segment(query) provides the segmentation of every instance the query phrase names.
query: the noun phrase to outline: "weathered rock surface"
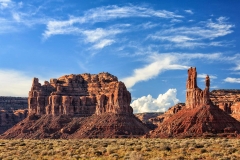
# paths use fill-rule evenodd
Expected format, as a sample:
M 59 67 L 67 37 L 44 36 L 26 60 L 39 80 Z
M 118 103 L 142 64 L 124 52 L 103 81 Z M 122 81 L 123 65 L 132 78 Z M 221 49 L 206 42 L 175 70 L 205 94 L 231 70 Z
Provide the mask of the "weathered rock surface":
M 210 98 L 214 105 L 218 106 L 221 109 L 226 112 L 239 121 L 240 121 L 240 90 L 231 89 L 223 89 L 219 90 L 214 90 L 210 92 Z
M 28 104 L 27 97 L 12 97 L 0 96 L 0 134 L 4 133 L 5 131 L 13 126 L 22 120 L 27 117 L 27 110 Z
M 50 115 L 69 115 L 90 116 L 94 114 L 99 115 L 103 113 L 126 114 L 132 114 L 133 110 L 130 106 L 131 96 L 123 83 L 118 81 L 117 77 L 114 76 L 108 73 L 100 73 L 96 75 L 94 74 L 65 75 L 57 79 L 51 79 L 50 82 L 45 81 L 44 86 L 39 83 L 37 78 L 34 78 L 31 90 L 29 93 L 28 104 L 29 114 L 35 113 L 39 115 L 47 114 Z
M 32 115 L 28 117 L 4 133 L 0 138 L 29 138 L 33 139 L 50 138 L 55 138 L 53 139 L 60 138 L 68 139 L 83 138 L 106 138 L 129 137 L 137 137 L 144 134 L 150 130 L 147 127 L 143 125 L 141 121 L 137 119 L 134 115 L 129 116 L 107 113 L 103 113 L 105 114 L 97 115 L 95 114 L 91 116 L 87 117 L 74 117 L 67 115 L 60 115 L 56 116 L 50 115 Z
M 11 110 L 26 109 L 28 108 L 28 98 L 26 97 L 12 97 L 0 96 L 0 110 L 7 110 L 7 111 Z
M 216 134 L 227 133 L 231 133 L 235 134 L 240 133 L 240 123 L 235 119 L 217 107 L 217 106 L 206 105 L 201 107 L 196 107 L 192 109 L 185 109 L 180 111 L 165 121 L 155 130 L 150 133 L 150 137 L 193 137 L 204 136 L 204 134 L 210 134 L 208 133 Z
M 4 133 L 6 130 L 12 127 L 16 124 L 21 121 L 25 118 L 27 117 L 27 111 L 28 113 L 27 109 L 23 110 L 25 109 L 20 109 L 18 110 L 13 111 L 11 110 L 0 110 L 0 134 Z
M 0 138 L 78 138 L 83 138 L 98 137 L 107 138 L 121 136 L 141 136 L 150 130 L 138 119 L 133 114 L 133 110 L 130 105 L 131 99 L 131 95 L 127 90 L 124 83 L 118 81 L 118 78 L 108 73 L 100 73 L 96 75 L 87 74 L 71 75 L 66 75 L 56 79 L 51 79 L 49 84 L 46 80 L 43 85 L 40 84 L 37 78 L 34 78 L 31 90 L 29 93 L 28 102 L 28 106 L 29 116 L 1 135 Z
M 187 89 L 186 96 L 186 108 L 194 108 L 200 106 L 204 104 L 209 104 L 210 100 L 209 91 L 210 83 L 210 79 L 208 75 L 206 76 L 205 83 L 206 86 L 204 90 L 201 90 L 197 85 L 197 73 L 196 68 L 192 68 L 188 69 L 188 75 L 186 89 Z
M 145 113 L 136 113 L 135 116 L 145 124 L 148 128 L 152 130 L 156 128 L 157 126 L 156 124 L 152 122 L 152 119 L 154 119 L 158 117 L 159 116 L 163 115 L 165 113 L 161 112 L 147 112 Z
M 160 116 L 150 118 L 148 121 L 153 124 L 157 126 L 161 125 L 161 123 L 162 123 L 166 120 L 168 119 L 181 110 L 185 108 L 186 108 L 185 103 L 179 103 L 175 105 L 170 108 L 163 114 L 159 115 Z
M 136 113 L 135 116 L 144 123 L 148 123 L 150 119 L 157 117 L 164 114 L 164 112 L 147 112 L 145 113 Z
M 186 107 L 175 114 L 169 118 L 163 121 L 155 130 L 150 132 L 149 137 L 189 137 L 202 136 L 205 134 L 230 134 L 236 136 L 240 131 L 240 123 L 226 112 L 222 110 L 217 106 L 212 103 L 210 97 L 209 92 L 210 80 L 208 75 L 206 78 L 206 88 L 202 91 L 197 85 L 196 79 L 197 75 L 196 68 L 190 68 L 188 71 L 186 99 Z

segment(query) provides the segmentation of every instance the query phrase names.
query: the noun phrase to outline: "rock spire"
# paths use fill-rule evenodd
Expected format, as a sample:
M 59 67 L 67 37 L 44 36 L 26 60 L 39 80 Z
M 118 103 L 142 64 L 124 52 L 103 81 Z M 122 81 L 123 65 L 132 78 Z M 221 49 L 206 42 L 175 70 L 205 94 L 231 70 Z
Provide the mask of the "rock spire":
M 210 79 L 208 75 L 206 76 L 205 83 L 205 88 L 206 89 L 202 90 L 197 86 L 197 72 L 195 66 L 193 69 L 192 67 L 188 69 L 188 75 L 186 89 L 187 89 L 186 94 L 186 108 L 194 108 L 203 105 L 207 104 L 210 102 L 209 91 L 210 83 Z

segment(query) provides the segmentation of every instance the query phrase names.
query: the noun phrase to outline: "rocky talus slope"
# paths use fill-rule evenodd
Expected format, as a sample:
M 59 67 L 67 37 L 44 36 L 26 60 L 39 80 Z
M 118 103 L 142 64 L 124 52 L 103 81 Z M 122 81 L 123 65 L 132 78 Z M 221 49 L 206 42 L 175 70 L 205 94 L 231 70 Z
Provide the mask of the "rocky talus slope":
M 197 85 L 197 80 L 196 82 L 197 75 L 196 68 L 190 68 L 188 71 L 186 98 L 186 106 L 178 112 L 166 120 L 163 121 L 155 130 L 150 132 L 146 137 L 194 137 L 203 136 L 206 134 L 212 134 L 217 135 L 224 134 L 228 134 L 232 136 L 237 136 L 240 132 L 240 123 L 226 112 L 219 108 L 218 106 L 214 105 L 210 98 L 209 88 L 210 86 L 210 80 L 209 76 L 206 76 L 205 84 L 206 86 L 204 90 L 201 90 Z

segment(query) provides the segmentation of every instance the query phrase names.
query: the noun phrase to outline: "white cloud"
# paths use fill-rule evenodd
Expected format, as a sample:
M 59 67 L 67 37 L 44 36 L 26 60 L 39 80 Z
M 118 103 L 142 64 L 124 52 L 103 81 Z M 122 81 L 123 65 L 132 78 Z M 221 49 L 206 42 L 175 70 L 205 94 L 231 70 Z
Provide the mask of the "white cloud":
M 205 79 L 208 74 L 202 73 L 203 74 L 198 74 L 197 76 L 198 78 L 202 78 Z M 210 79 L 217 79 L 217 76 L 211 75 L 209 75 Z
M 228 77 L 224 79 L 225 82 L 234 83 L 240 83 L 240 78 L 236 78 Z
M 12 3 L 11 0 L 0 0 L 0 9 L 4 9 L 8 7 L 10 7 L 8 6 Z
M 138 6 L 134 6 L 132 5 L 128 6 L 124 6 L 120 7 L 115 5 L 109 5 L 111 6 L 106 6 L 92 9 L 86 12 L 86 13 L 83 18 L 85 19 L 83 20 L 97 22 L 120 18 L 135 17 L 150 17 L 169 18 L 183 18 L 183 16 L 175 14 L 176 13 L 164 10 L 155 10 L 150 8 Z
M 211 20 L 210 20 L 203 22 L 197 24 L 197 26 L 191 27 L 178 27 L 167 29 L 162 30 L 148 36 L 148 38 L 152 38 L 154 40 L 160 40 L 163 42 L 167 41 L 172 43 L 171 44 L 171 48 L 175 47 L 180 48 L 192 48 L 196 47 L 217 46 L 225 46 L 225 44 L 229 45 L 229 43 L 227 42 L 222 41 L 220 42 L 216 41 L 212 42 L 211 41 L 211 40 L 215 39 L 219 37 L 225 36 L 232 33 L 233 31 L 234 25 L 227 22 L 228 19 L 225 17 L 219 17 L 215 22 Z M 206 42 L 205 42 L 205 40 L 207 40 L 211 42 Z
M 239 71 L 240 69 L 240 64 L 236 64 L 236 67 L 233 68 L 234 71 Z
M 114 40 L 116 35 L 122 33 L 123 31 L 124 30 L 116 29 L 106 29 L 98 28 L 94 30 L 87 30 L 80 32 L 85 36 L 86 36 L 85 42 L 88 43 L 93 43 L 93 49 L 101 49 L 105 47 L 110 45 L 116 41 Z
M 148 64 L 143 67 L 134 70 L 132 75 L 128 77 L 123 78 L 122 80 L 125 84 L 127 88 L 131 88 L 132 87 L 137 83 L 142 81 L 146 81 L 153 78 L 157 76 L 161 73 L 168 70 L 182 70 L 187 69 L 190 67 L 187 65 L 187 61 L 193 59 L 199 59 L 204 58 L 206 61 L 206 59 L 217 60 L 221 57 L 219 53 L 211 54 L 203 54 L 199 53 L 191 54 L 180 53 L 182 54 L 176 53 L 172 53 L 160 54 L 154 53 L 147 58 L 146 59 L 148 60 Z
M 178 23 L 182 22 L 182 20 L 178 19 L 173 19 L 169 22 L 174 23 Z
M 110 45 L 115 42 L 115 36 L 125 31 L 120 27 L 128 27 L 128 25 L 121 25 L 119 26 L 115 25 L 115 26 L 104 29 L 102 28 L 98 28 L 91 30 L 85 30 L 81 28 L 72 26 L 72 23 L 74 22 L 65 23 L 61 23 L 53 21 L 53 22 L 47 24 L 48 29 L 43 35 L 45 39 L 46 39 L 52 35 L 62 35 L 66 34 L 81 35 L 85 37 L 83 38 L 85 43 L 93 43 L 93 49 L 101 49 L 105 47 Z
M 131 107 L 132 106 L 135 113 L 152 112 L 164 112 L 170 107 L 180 102 L 179 101 L 176 97 L 177 95 L 177 90 L 175 89 L 170 89 L 165 93 L 163 94 L 159 94 L 159 95 L 156 99 L 151 96 L 152 95 L 144 96 L 135 100 L 131 103 Z
M 19 14 L 20 13 L 13 12 L 12 14 L 14 21 L 15 19 L 18 23 L 21 19 L 21 18 Z
M 154 39 L 165 40 L 177 43 L 185 42 L 190 41 L 196 40 L 187 36 L 180 35 L 172 36 L 164 36 L 158 37 L 160 36 L 153 36 L 155 35 L 152 36 L 150 37 Z
M 86 23 L 94 24 L 95 23 L 99 22 L 103 22 L 120 18 L 142 17 L 146 17 L 171 18 L 182 18 L 182 16 L 169 11 L 163 10 L 154 10 L 150 8 L 143 7 L 137 6 L 125 6 L 121 7 L 114 5 L 110 5 L 112 6 L 107 6 L 95 8 L 90 10 L 86 11 L 84 15 L 80 17 L 76 17 L 72 16 L 67 20 L 52 20 L 48 22 L 47 27 L 47 28 L 43 34 L 44 38 L 48 38 L 53 35 L 68 33 L 69 28 L 74 28 L 77 30 L 81 30 L 81 27 L 76 27 L 76 25 L 80 25 Z M 58 31 L 60 30 L 61 32 Z
M 1 68 L 0 73 L 0 95 L 3 96 L 22 96 L 27 97 L 28 95 L 29 90 L 31 89 L 32 79 L 34 77 L 30 77 L 25 74 L 25 73 L 14 70 L 2 70 Z
M 157 24 L 155 24 L 151 22 L 148 22 L 141 25 L 144 29 L 150 29 L 155 27 L 159 25 Z
M 190 14 L 194 14 L 192 10 L 184 10 L 185 12 Z
M 116 41 L 109 39 L 104 39 L 94 45 L 93 48 L 96 49 L 101 49 L 105 47 L 110 45 Z

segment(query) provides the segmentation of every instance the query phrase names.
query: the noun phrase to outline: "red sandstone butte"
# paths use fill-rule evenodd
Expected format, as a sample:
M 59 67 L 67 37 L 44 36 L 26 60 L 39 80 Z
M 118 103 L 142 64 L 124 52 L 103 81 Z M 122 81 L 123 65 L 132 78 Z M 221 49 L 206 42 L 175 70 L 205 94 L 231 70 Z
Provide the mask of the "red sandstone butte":
M 133 114 L 133 110 L 130 105 L 131 99 L 131 94 L 126 88 L 123 82 L 118 81 L 118 78 L 108 73 L 100 73 L 98 74 L 77 74 L 65 75 L 57 79 L 51 79 L 50 82 L 45 81 L 43 85 L 39 83 L 38 78 L 34 78 L 28 99 L 28 108 L 29 116 L 4 133 L 0 138 L 81 138 L 100 137 L 104 138 L 117 137 L 130 137 L 143 135 L 150 130 L 138 119 Z
M 188 71 L 186 98 L 186 107 L 185 107 L 159 125 L 155 130 L 146 135 L 148 137 L 195 137 L 202 136 L 210 134 L 211 135 L 216 135 L 220 136 L 226 134 L 233 136 L 237 136 L 238 133 L 240 133 L 240 122 L 239 122 L 217 106 L 213 104 L 210 98 L 209 90 L 210 84 L 210 80 L 209 76 L 206 76 L 205 85 L 206 86 L 204 90 L 201 90 L 197 85 L 197 73 L 196 68 L 189 68 Z

